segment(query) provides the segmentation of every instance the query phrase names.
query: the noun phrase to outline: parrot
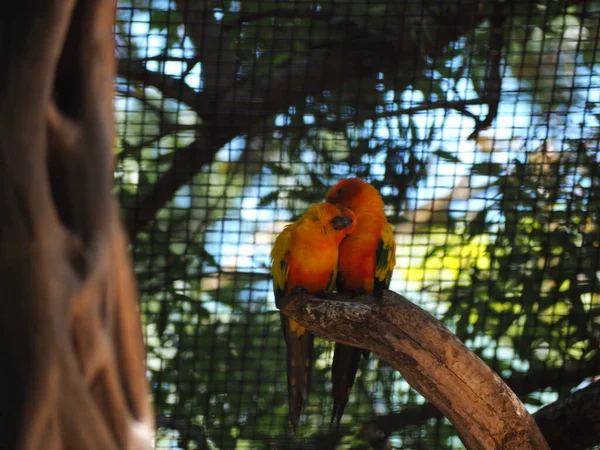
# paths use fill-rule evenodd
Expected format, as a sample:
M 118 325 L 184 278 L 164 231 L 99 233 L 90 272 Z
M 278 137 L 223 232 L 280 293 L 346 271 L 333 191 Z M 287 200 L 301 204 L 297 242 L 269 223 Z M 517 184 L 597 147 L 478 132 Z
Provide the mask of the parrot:
M 354 231 L 357 224 L 355 214 L 347 208 L 326 202 L 311 205 L 302 217 L 285 227 L 275 240 L 271 253 L 271 273 L 277 309 L 281 308 L 280 300 L 286 295 L 297 290 L 303 290 L 310 294 L 316 295 L 334 290 L 338 267 L 338 248 L 341 241 Z M 297 431 L 303 404 L 308 395 L 310 384 L 313 360 L 314 336 L 299 324 L 280 313 L 283 334 L 287 349 L 287 371 L 289 412 L 295 435 Z
M 347 178 L 339 182 L 327 192 L 325 201 L 347 207 L 355 213 L 357 221 L 356 229 L 340 244 L 338 274 L 336 284 L 337 291 L 355 296 L 361 293 L 375 293 L 389 287 L 396 260 L 396 246 L 393 230 L 386 218 L 383 201 L 377 189 L 370 184 L 358 178 Z M 354 382 L 362 354 L 365 358 L 369 358 L 369 351 L 336 343 L 332 368 L 332 383 L 333 405 L 331 425 L 336 421 L 339 425 Z

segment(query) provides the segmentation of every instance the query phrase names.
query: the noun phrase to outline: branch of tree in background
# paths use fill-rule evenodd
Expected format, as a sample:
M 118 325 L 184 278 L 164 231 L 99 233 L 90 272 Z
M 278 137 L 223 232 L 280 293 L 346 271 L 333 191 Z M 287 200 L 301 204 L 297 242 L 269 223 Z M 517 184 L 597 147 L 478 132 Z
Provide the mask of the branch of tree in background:
M 534 418 L 552 450 L 587 450 L 600 442 L 600 379 L 588 386 L 573 393 L 568 396 L 542 408 L 534 414 Z
M 439 321 L 422 309 L 396 293 L 386 290 L 380 295 L 363 295 L 351 298 L 338 294 L 329 294 L 326 299 L 314 297 L 303 292 L 295 292 L 283 299 L 280 311 L 321 338 L 368 350 L 378 357 L 389 362 L 392 367 L 400 372 L 408 383 L 442 412 L 455 427 L 463 443 L 470 449 L 508 448 L 515 449 L 545 449 L 549 448 L 536 424 L 519 399 L 494 371 L 469 349 Z
M 178 78 L 162 73 L 149 70 L 141 60 L 135 60 L 123 58 L 117 60 L 117 68 L 119 76 L 133 82 L 139 83 L 143 88 L 151 86 L 160 91 L 165 98 L 171 98 L 183 103 L 203 118 L 209 114 L 207 99 L 206 95 L 202 92 L 197 91 L 188 85 L 183 78 Z
M 204 136 L 205 142 L 197 142 L 177 151 L 171 167 L 141 200 L 142 208 L 135 216 L 127 219 L 127 227 L 131 237 L 143 229 L 179 188 L 190 181 L 191 177 L 212 160 L 215 154 L 225 145 L 236 137 L 246 133 L 247 129 L 258 127 L 275 114 L 289 106 L 304 101 L 307 96 L 319 94 L 325 89 L 335 89 L 349 81 L 371 77 L 382 71 L 398 71 L 425 56 L 433 57 L 441 53 L 448 44 L 481 21 L 477 0 L 468 0 L 460 4 L 462 8 L 450 8 L 450 18 L 442 13 L 443 22 L 453 24 L 440 27 L 434 42 L 421 45 L 415 42 L 412 35 L 402 27 L 404 37 L 396 43 L 385 40 L 357 48 L 350 46 L 347 52 L 340 51 L 339 45 L 312 50 L 308 56 L 302 59 L 294 59 L 273 71 L 272 76 L 257 80 L 251 75 L 249 79 L 236 81 L 233 87 L 220 82 L 218 100 L 213 104 L 211 100 L 215 95 L 191 94 L 188 89 L 182 88 L 183 95 L 177 95 L 179 82 L 173 83 L 171 78 L 164 79 L 166 95 L 184 102 L 198 112 L 198 104 L 204 112 L 211 111 L 204 119 L 210 136 Z M 190 33 L 195 30 L 192 38 L 198 50 L 202 49 L 202 37 L 205 33 L 194 28 L 194 21 L 202 19 L 205 15 L 196 6 L 186 9 L 187 1 L 181 0 L 176 3 L 185 20 L 186 28 Z M 142 64 L 127 69 L 128 62 L 119 61 L 119 73 L 156 86 L 161 86 L 164 76 L 159 74 L 148 75 Z M 211 42 L 220 42 L 227 39 L 219 33 Z M 406 23 L 414 28 L 424 26 L 418 22 Z M 411 78 L 407 76 L 401 83 L 409 83 Z M 202 58 L 212 58 L 210 51 Z M 198 0 L 192 3 L 202 3 L 207 0 Z
M 298 18 L 302 19 L 323 20 L 331 20 L 334 16 L 333 14 L 315 10 L 314 8 L 300 8 L 295 7 L 291 8 L 283 8 L 269 9 L 251 13 L 242 14 L 233 21 L 229 23 L 223 23 L 223 30 L 231 30 L 239 27 L 243 24 L 270 18 L 285 19 L 294 19 Z
M 484 90 L 483 99 L 488 106 L 488 111 L 484 120 L 475 117 L 475 130 L 469 135 L 468 140 L 476 140 L 480 133 L 490 127 L 497 116 L 501 94 L 502 81 L 500 68 L 505 39 L 505 33 L 504 24 L 506 17 L 501 9 L 504 6 L 500 2 L 494 7 L 494 12 L 490 20 L 491 25 L 489 55 L 489 67 Z
M 198 450 L 210 450 L 213 448 L 210 444 L 207 436 L 203 428 L 197 425 L 191 424 L 189 420 L 178 419 L 161 415 L 156 415 L 156 426 L 177 431 L 179 435 L 178 440 L 188 443 L 193 440 Z M 188 445 L 184 445 L 183 448 L 188 448 Z
M 151 188 L 149 193 L 141 199 L 138 205 L 125 220 L 125 224 L 129 237 L 133 240 L 138 232 L 153 219 L 157 211 L 173 198 L 176 191 L 184 184 L 182 180 L 187 180 L 197 172 L 198 168 L 211 163 L 220 147 L 216 146 L 210 146 L 206 140 L 200 135 L 185 147 L 177 149 L 174 153 L 172 165 Z
M 235 43 L 223 34 L 223 23 L 215 18 L 213 4 L 211 0 L 175 0 L 176 7 L 182 17 L 185 30 L 196 50 L 196 55 L 202 62 L 202 71 L 203 87 L 209 106 L 213 103 L 223 88 L 231 88 L 235 83 L 237 72 L 235 49 Z

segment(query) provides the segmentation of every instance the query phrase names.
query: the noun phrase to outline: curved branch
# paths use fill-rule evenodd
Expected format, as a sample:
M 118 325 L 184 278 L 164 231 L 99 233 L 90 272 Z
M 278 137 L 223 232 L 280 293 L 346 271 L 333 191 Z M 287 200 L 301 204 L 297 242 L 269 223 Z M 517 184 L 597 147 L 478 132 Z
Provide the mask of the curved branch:
M 302 293 L 295 293 L 284 299 L 280 311 L 322 338 L 369 350 L 401 372 L 408 383 L 440 410 L 454 425 L 464 444 L 470 449 L 508 448 L 513 449 L 545 449 L 549 448 L 536 424 L 519 399 L 501 379 L 440 322 L 428 313 L 403 297 L 391 291 L 384 291 L 380 297 L 366 295 L 352 299 L 336 294 L 325 300 Z
M 538 410 L 534 415 L 534 419 L 553 450 L 582 450 L 590 448 L 600 442 L 600 379 L 590 385 Z
M 590 385 L 542 408 L 532 415 L 552 450 L 586 450 L 600 442 L 600 379 Z M 423 405 L 405 408 L 402 412 L 375 417 L 365 422 L 361 430 L 372 430 L 371 435 L 389 437 L 392 433 L 410 425 L 420 425 L 432 418 L 442 418 L 443 414 L 430 403 Z M 293 445 L 289 447 L 282 447 L 286 450 L 328 450 L 336 447 L 342 436 L 347 435 L 350 430 L 346 427 L 313 437 L 308 444 Z M 539 388 L 547 387 L 543 375 L 548 373 L 552 381 L 549 385 L 562 386 L 557 378 L 559 370 L 555 369 L 547 372 L 528 374 L 527 378 L 533 377 L 533 385 Z M 523 390 L 522 382 L 526 379 L 522 374 L 505 380 L 510 387 L 516 383 Z M 572 373 L 565 373 L 564 377 L 566 385 L 575 380 Z M 598 368 L 596 360 L 594 367 Z M 517 394 L 518 389 L 512 389 Z M 581 376 L 577 379 L 581 382 Z
M 600 357 L 589 361 L 577 362 L 561 367 L 546 369 L 534 372 L 516 374 L 504 379 L 505 382 L 515 394 L 521 397 L 533 392 L 548 388 L 556 389 L 577 384 L 586 378 L 596 375 L 600 367 Z M 433 418 L 440 418 L 444 415 L 436 407 L 429 403 L 421 405 L 404 408 L 400 411 L 376 417 L 369 419 L 388 434 L 399 431 L 410 426 L 420 425 Z

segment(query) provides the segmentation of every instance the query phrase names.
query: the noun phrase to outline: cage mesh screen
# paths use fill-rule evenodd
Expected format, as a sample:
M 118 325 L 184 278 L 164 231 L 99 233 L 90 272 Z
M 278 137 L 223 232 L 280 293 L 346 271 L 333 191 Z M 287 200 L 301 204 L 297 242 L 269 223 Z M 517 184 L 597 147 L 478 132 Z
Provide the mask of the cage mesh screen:
M 600 91 L 598 40 L 600 1 L 487 1 L 367 0 L 289 1 L 123 0 L 118 3 L 116 32 L 118 65 L 115 106 L 118 133 L 115 178 L 140 288 L 148 371 L 157 417 L 156 449 L 368 449 L 361 426 L 371 420 L 384 430 L 394 449 L 464 449 L 452 426 L 424 401 L 389 364 L 373 356 L 363 361 L 339 430 L 330 429 L 332 343 L 317 339 L 313 378 L 298 434 L 294 436 L 288 417 L 284 343 L 272 290 L 269 254 L 276 235 L 339 180 L 353 175 L 369 181 L 381 191 L 397 244 L 397 262 L 390 287 L 441 320 L 510 384 L 532 413 L 595 381 L 599 375 L 600 303 L 598 278 L 600 246 L 600 177 L 598 166 Z

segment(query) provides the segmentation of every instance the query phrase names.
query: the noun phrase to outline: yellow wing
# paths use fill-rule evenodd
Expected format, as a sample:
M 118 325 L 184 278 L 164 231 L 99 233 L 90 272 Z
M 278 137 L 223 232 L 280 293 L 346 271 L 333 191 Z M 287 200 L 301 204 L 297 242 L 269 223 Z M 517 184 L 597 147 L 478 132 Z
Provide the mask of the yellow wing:
M 387 221 L 382 230 L 380 241 L 376 253 L 375 284 L 374 286 L 375 290 L 388 289 L 389 287 L 393 271 L 396 261 L 396 244 L 394 238 L 393 229 Z
M 273 280 L 273 286 L 275 297 L 276 306 L 279 307 L 279 301 L 286 293 L 289 269 L 286 257 L 290 250 L 291 242 L 291 234 L 293 224 L 291 224 L 286 226 L 276 239 L 271 252 L 272 265 L 271 263 L 271 273 Z

